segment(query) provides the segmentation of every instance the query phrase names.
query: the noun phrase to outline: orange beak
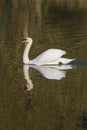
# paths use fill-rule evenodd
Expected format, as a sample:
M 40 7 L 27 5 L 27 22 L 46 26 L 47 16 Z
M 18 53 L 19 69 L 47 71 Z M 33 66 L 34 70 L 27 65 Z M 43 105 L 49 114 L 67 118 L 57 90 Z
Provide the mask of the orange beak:
M 26 42 L 26 40 L 24 38 L 21 43 L 25 44 Z

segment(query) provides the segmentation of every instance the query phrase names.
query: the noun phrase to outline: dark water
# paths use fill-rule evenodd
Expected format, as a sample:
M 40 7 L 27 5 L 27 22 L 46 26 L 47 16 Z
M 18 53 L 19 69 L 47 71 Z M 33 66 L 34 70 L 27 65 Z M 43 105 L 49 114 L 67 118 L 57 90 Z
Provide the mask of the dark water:
M 87 2 L 84 0 L 81 4 L 81 1 L 79 0 L 71 2 L 64 1 L 50 0 L 47 1 L 43 0 L 32 0 L 28 1 L 28 5 L 25 1 L 10 1 L 2 0 L 0 4 L 0 130 L 87 130 Z M 22 58 L 24 47 L 21 43 L 22 38 L 27 35 L 33 38 L 33 45 L 30 54 L 31 59 L 33 58 L 43 51 L 49 48 L 59 48 L 67 51 L 67 57 L 72 58 L 76 58 L 76 61 L 72 65 L 70 69 L 61 70 L 60 65 L 58 69 L 54 66 L 50 68 L 39 68 L 35 66 L 23 66 L 22 62 Z M 55 79 L 56 71 L 58 75 L 57 79 Z M 30 92 L 26 90 L 30 89 L 33 88 Z

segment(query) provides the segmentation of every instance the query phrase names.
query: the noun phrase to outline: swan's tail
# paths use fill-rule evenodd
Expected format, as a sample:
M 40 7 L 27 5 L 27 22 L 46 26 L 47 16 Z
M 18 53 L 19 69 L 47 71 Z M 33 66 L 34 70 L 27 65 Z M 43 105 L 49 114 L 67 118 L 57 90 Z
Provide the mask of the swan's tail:
M 71 62 L 75 60 L 76 59 L 70 59 L 64 58 L 60 58 L 59 61 L 59 63 L 65 64 L 69 64 Z

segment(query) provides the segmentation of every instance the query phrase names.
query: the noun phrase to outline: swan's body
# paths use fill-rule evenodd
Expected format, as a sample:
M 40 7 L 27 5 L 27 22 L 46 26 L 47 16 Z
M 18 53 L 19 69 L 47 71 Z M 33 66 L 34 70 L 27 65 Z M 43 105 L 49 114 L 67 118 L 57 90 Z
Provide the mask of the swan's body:
M 29 59 L 28 54 L 32 44 L 32 39 L 31 38 L 27 38 L 25 39 L 21 42 L 26 43 L 27 43 L 27 44 L 24 51 L 23 58 L 23 62 L 24 64 L 28 64 L 43 65 L 50 65 L 63 63 L 61 64 L 67 64 L 73 61 L 75 59 L 71 59 L 63 58 L 61 57 L 66 54 L 66 51 L 65 51 L 58 49 L 49 49 L 45 51 L 38 56 L 32 60 Z

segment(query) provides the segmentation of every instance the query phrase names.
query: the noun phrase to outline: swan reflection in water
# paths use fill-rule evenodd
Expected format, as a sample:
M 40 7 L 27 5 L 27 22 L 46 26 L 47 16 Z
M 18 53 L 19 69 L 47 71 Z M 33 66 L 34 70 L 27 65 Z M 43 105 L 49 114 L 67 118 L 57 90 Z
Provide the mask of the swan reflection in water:
M 28 89 L 26 90 L 29 91 L 33 89 L 33 84 L 31 79 L 30 78 L 29 72 L 29 68 L 33 68 L 40 72 L 43 76 L 44 77 L 51 80 L 60 80 L 66 76 L 66 71 L 73 68 L 75 66 L 69 65 L 56 65 L 52 66 L 54 65 L 50 66 L 44 66 L 30 65 L 23 65 L 23 67 L 24 77 L 26 81 L 26 85 L 24 86 Z

